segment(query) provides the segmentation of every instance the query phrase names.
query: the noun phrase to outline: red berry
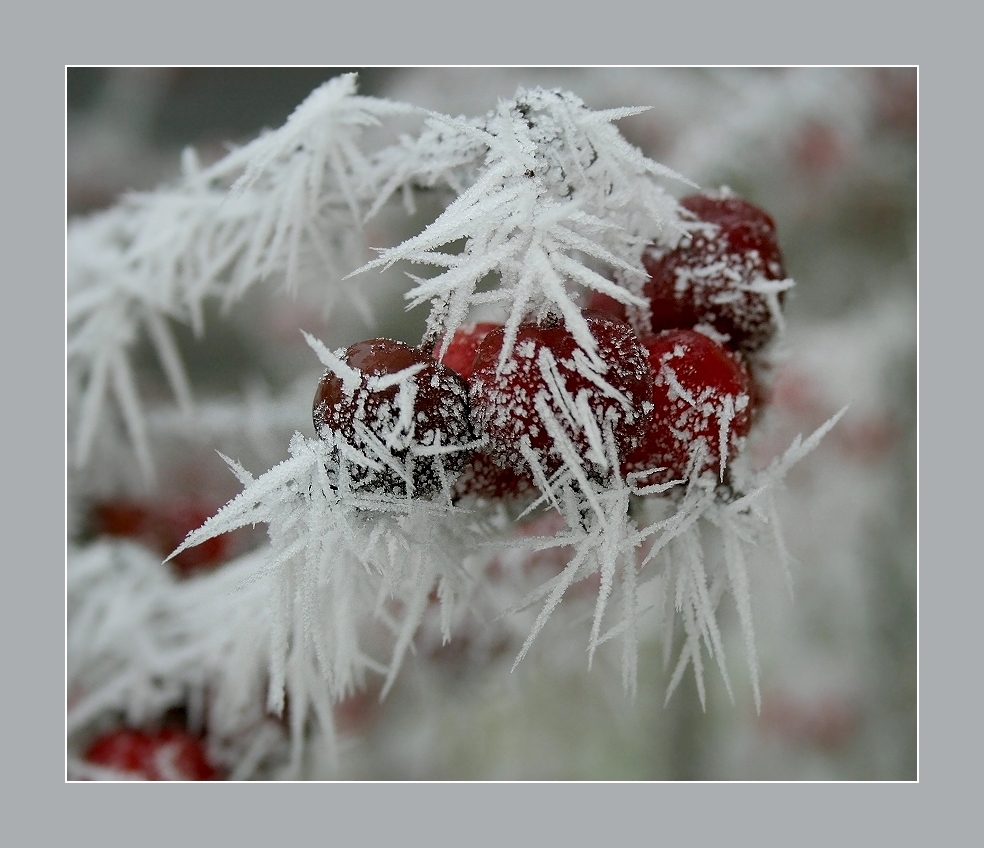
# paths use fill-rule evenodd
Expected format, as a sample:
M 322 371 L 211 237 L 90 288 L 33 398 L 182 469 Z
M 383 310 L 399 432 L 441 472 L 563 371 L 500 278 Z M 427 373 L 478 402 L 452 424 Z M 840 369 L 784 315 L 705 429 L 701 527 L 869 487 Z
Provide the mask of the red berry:
M 664 471 L 645 477 L 642 482 L 649 484 L 685 478 L 690 471 L 691 459 L 699 449 L 706 455 L 697 473 L 711 472 L 720 477 L 722 456 L 726 464 L 736 456 L 751 425 L 751 383 L 748 373 L 735 355 L 718 343 L 697 331 L 679 329 L 665 331 L 641 340 L 647 351 L 653 374 L 652 400 L 654 407 L 652 426 L 638 446 L 630 453 L 623 465 L 623 474 L 662 466 Z
M 334 705 L 333 712 L 336 730 L 341 733 L 349 735 L 357 735 L 366 731 L 379 716 L 382 705 L 379 697 L 382 687 L 382 682 L 377 680 L 366 687 L 349 694 Z
M 592 289 L 588 296 L 587 305 L 588 309 L 610 315 L 624 321 L 627 321 L 627 309 L 625 304 L 602 292 Z
M 862 714 L 857 705 L 847 698 L 829 695 L 809 700 L 781 691 L 766 694 L 763 699 L 762 708 L 759 718 L 759 726 L 763 731 L 783 738 L 789 743 L 829 751 L 843 749 L 855 738 L 862 721 Z
M 92 507 L 91 518 L 95 532 L 100 535 L 138 539 L 145 531 L 150 521 L 150 512 L 145 506 L 124 500 L 110 500 L 97 503 Z
M 691 328 L 700 323 L 709 323 L 719 332 L 730 336 L 729 347 L 749 353 L 765 346 L 776 330 L 775 319 L 765 295 L 747 290 L 747 286 L 757 279 L 783 280 L 786 273 L 776 234 L 775 222 L 768 213 L 740 198 L 729 194 L 691 196 L 681 199 L 681 205 L 694 214 L 699 221 L 715 225 L 712 232 L 695 231 L 689 244 L 668 250 L 650 247 L 643 256 L 643 263 L 651 277 L 643 289 L 652 306 L 652 331 L 677 328 Z
M 558 442 L 570 441 L 582 470 L 594 479 L 604 479 L 609 473 L 605 432 L 610 428 L 619 460 L 633 447 L 648 415 L 646 403 L 651 393 L 651 379 L 646 354 L 628 324 L 601 313 L 585 310 L 582 314 L 595 341 L 598 354 L 607 367 L 603 374 L 595 371 L 570 330 L 556 318 L 542 322 L 526 321 L 519 325 L 514 346 L 500 369 L 499 362 L 505 339 L 504 328 L 490 331 L 479 347 L 470 383 L 473 415 L 478 431 L 487 437 L 487 451 L 493 462 L 525 474 L 530 471 L 519 447 L 525 443 L 549 476 L 566 464 L 561 448 L 544 423 L 552 418 L 566 436 Z
M 142 730 L 127 728 L 114 729 L 97 738 L 89 747 L 84 757 L 86 762 L 111 769 L 148 780 L 159 781 L 165 780 L 196 781 L 214 780 L 219 778 L 218 770 L 208 761 L 201 739 L 182 729 L 169 727 L 156 730 Z
M 534 491 L 535 484 L 529 472 L 521 472 L 509 466 L 499 466 L 486 452 L 476 451 L 462 472 L 454 486 L 455 497 L 469 496 L 494 500 L 500 500 L 506 498 L 517 498 Z
M 92 509 L 92 526 L 97 534 L 129 538 L 142 542 L 163 557 L 168 555 L 180 545 L 188 534 L 202 525 L 217 510 L 210 505 L 193 501 L 168 503 L 142 504 L 121 499 L 98 502 Z M 234 546 L 233 535 L 226 533 L 208 540 L 177 555 L 171 562 L 179 573 L 186 576 L 196 572 L 216 567 L 231 556 Z
M 178 547 L 189 533 L 198 528 L 217 510 L 201 504 L 180 503 L 164 504 L 152 518 L 152 530 L 156 539 L 157 549 L 166 555 Z M 215 567 L 228 558 L 232 548 L 232 535 L 222 534 L 183 551 L 170 560 L 176 570 L 184 576 Z
M 457 497 L 470 496 L 499 500 L 503 498 L 520 496 L 534 489 L 533 479 L 527 474 L 517 473 L 514 469 L 497 465 L 488 455 L 481 451 L 476 451 L 464 468 L 455 485 L 454 492 Z M 492 330 L 499 329 L 503 326 L 493 322 L 477 322 L 459 327 L 453 334 L 447 350 L 440 361 L 454 370 L 466 380 L 470 378 L 479 345 Z M 433 356 L 438 356 L 441 347 L 438 343 Z
M 441 489 L 441 469 L 453 481 L 471 454 L 468 450 L 443 451 L 439 448 L 463 447 L 472 441 L 467 384 L 458 374 L 420 349 L 390 339 L 369 339 L 348 347 L 344 358 L 356 378 L 347 384 L 344 378 L 329 368 L 321 379 L 314 400 L 313 418 L 316 431 L 322 438 L 331 438 L 348 446 L 336 448 L 347 469 L 352 489 L 383 492 L 404 496 L 428 497 Z M 397 381 L 389 379 L 412 367 L 418 370 Z
M 454 333 L 448 345 L 447 351 L 440 358 L 441 362 L 452 369 L 466 380 L 470 378 L 477 350 L 481 342 L 491 330 L 501 327 L 503 325 L 492 322 L 477 322 L 460 326 Z M 434 355 L 436 359 L 442 346 L 440 342 L 435 348 Z

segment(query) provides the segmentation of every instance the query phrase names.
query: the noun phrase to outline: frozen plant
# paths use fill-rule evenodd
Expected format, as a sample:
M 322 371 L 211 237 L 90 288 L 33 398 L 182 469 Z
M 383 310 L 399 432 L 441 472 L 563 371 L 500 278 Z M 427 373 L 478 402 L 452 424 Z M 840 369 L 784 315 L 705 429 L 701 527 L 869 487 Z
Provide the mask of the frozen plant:
M 742 450 L 762 408 L 788 280 L 771 216 L 724 189 L 706 191 L 639 152 L 613 126 L 639 109 L 591 110 L 570 91 L 522 88 L 482 118 L 455 118 L 357 94 L 354 74 L 329 80 L 299 106 L 284 125 L 205 167 L 187 151 L 179 181 L 70 225 L 68 236 L 69 462 L 83 480 L 120 421 L 146 481 L 161 475 L 153 434 L 208 427 L 231 442 L 247 423 L 196 400 L 170 322 L 185 322 L 204 334 L 206 306 L 215 301 L 226 312 L 258 286 L 291 293 L 317 284 L 330 304 L 339 290 L 357 300 L 393 268 L 406 269 L 408 308 L 430 305 L 423 339 L 368 339 L 343 349 L 305 332 L 313 363 L 326 370 L 311 382 L 312 417 L 282 434 L 290 455 L 259 476 L 222 454 L 243 489 L 166 556 L 170 559 L 241 528 L 265 524 L 268 542 L 193 576 L 155 568 L 142 547 L 105 537 L 70 539 L 68 579 L 70 767 L 77 776 L 139 770 L 135 758 L 97 756 L 114 721 L 146 726 L 170 715 L 205 738 L 212 761 L 229 777 L 303 777 L 309 747 L 319 739 L 337 753 L 336 709 L 377 680 L 384 699 L 436 613 L 442 643 L 468 637 L 469 622 L 503 616 L 516 671 L 576 584 L 594 587 L 590 613 L 570 616 L 566 638 L 581 639 L 589 666 L 606 643 L 618 640 L 624 689 L 637 689 L 639 643 L 656 627 L 672 664 L 678 626 L 683 634 L 666 698 L 691 666 L 703 701 L 704 654 L 713 658 L 731 692 L 718 615 L 725 598 L 735 603 L 757 706 L 760 700 L 747 552 L 768 544 L 786 561 L 775 505 L 785 473 L 837 420 L 793 444 L 765 470 L 753 472 Z M 182 411 L 178 417 L 141 399 L 131 356 L 146 334 Z M 437 199 L 442 211 L 419 232 L 371 255 L 368 232 L 381 214 L 413 216 L 421 194 Z M 566 551 L 553 575 L 500 567 L 508 552 Z M 416 133 L 388 134 L 385 120 L 417 120 Z M 288 426 L 271 411 L 267 441 Z M 550 533 L 528 532 L 548 517 L 556 521 Z M 667 188 L 693 192 L 679 201 Z

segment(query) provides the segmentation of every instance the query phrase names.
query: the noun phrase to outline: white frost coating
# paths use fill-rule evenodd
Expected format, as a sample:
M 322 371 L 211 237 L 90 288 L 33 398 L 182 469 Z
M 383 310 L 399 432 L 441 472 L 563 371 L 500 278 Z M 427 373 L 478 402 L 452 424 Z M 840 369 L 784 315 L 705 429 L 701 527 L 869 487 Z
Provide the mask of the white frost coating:
M 600 373 L 593 368 L 592 364 L 580 348 L 576 348 L 572 355 L 574 370 L 598 388 L 605 396 L 610 397 L 617 401 L 628 414 L 632 409 L 632 403 L 626 395 L 618 390 L 602 377 Z M 604 371 L 609 371 L 607 364 Z

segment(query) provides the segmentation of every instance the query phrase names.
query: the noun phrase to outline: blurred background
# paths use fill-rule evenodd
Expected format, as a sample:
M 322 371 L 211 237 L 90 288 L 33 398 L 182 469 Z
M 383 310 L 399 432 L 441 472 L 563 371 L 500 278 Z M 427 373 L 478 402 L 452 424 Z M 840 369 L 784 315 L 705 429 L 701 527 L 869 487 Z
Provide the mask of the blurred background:
M 724 618 L 736 697 L 731 703 L 715 670 L 708 670 L 709 698 L 703 710 L 690 676 L 664 705 L 667 676 L 658 645 L 643 650 L 638 699 L 627 703 L 615 676 L 560 659 L 564 646 L 549 647 L 509 675 L 510 659 L 486 655 L 480 669 L 460 655 L 417 657 L 387 702 L 354 701 L 338 714 L 352 736 L 340 777 L 353 779 L 736 780 L 915 780 L 917 763 L 916 365 L 917 361 L 917 77 L 915 68 L 74 68 L 67 69 L 66 205 L 70 217 L 109 207 L 126 191 L 150 189 L 177 176 L 181 148 L 191 144 L 207 162 L 266 128 L 277 128 L 316 85 L 342 72 L 359 71 L 360 92 L 452 114 L 482 115 L 522 85 L 569 88 L 592 109 L 628 106 L 653 107 L 618 124 L 626 138 L 648 155 L 707 188 L 726 185 L 773 214 L 795 288 L 786 302 L 788 329 L 780 350 L 769 413 L 750 448 L 762 465 L 846 405 L 850 408 L 833 432 L 790 474 L 780 505 L 786 544 L 794 558 L 792 596 L 779 570 L 763 563 L 752 591 L 764 702 L 757 714 L 742 668 L 738 621 Z M 213 325 L 205 339 L 181 338 L 194 386 L 218 394 L 235 389 L 250 375 L 275 386 L 296 373 L 296 362 L 283 350 L 300 342 L 289 308 L 263 321 L 246 307 L 240 316 Z M 373 304 L 387 334 L 413 339 L 422 316 L 404 314 L 397 295 Z M 342 319 L 334 327 L 338 346 L 365 334 Z

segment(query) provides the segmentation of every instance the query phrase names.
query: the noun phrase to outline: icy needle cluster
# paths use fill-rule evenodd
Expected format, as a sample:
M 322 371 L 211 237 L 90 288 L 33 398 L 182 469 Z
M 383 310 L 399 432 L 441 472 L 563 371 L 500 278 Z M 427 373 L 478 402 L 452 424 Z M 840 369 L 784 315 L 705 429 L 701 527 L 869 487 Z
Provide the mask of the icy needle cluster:
M 144 413 L 131 362 L 132 350 L 144 334 L 150 339 L 178 402 L 190 415 L 192 407 L 191 391 L 170 323 L 188 324 L 199 334 L 204 332 L 204 308 L 212 300 L 228 308 L 254 286 L 267 281 L 295 285 L 303 265 L 314 263 L 330 284 L 366 258 L 361 215 L 375 193 L 373 168 L 358 144 L 362 131 L 386 115 L 409 112 L 410 107 L 356 95 L 354 74 L 329 80 L 296 109 L 281 129 L 263 135 L 204 168 L 192 148 L 184 151 L 182 176 L 173 185 L 126 197 L 116 208 L 70 223 L 67 236 L 67 351 L 72 462 L 81 467 L 88 463 L 95 434 L 104 421 L 110 399 L 114 400 L 146 475 L 154 473 Z
M 412 307 L 430 301 L 429 333 L 449 339 L 476 305 L 499 305 L 507 308 L 505 356 L 510 350 L 523 317 L 558 312 L 590 356 L 595 346 L 577 306 L 577 288 L 597 291 L 644 310 L 646 305 L 638 294 L 645 279 L 640 258 L 644 246 L 661 237 L 674 244 L 683 231 L 676 202 L 656 178 L 691 183 L 629 145 L 610 122 L 642 111 L 633 108 L 593 112 L 574 94 L 558 90 L 519 90 L 514 98 L 503 101 L 481 121 L 432 116 L 417 142 L 406 144 L 385 187 L 392 188 L 445 181 L 460 193 L 438 218 L 418 235 L 388 250 L 361 270 L 391 265 L 401 259 L 443 269 L 431 279 L 418 279 L 406 296 Z M 490 274 L 498 278 L 490 291 L 478 292 L 479 284 Z M 464 238 L 460 253 L 439 250 Z M 606 269 L 619 276 L 622 286 L 601 272 Z

